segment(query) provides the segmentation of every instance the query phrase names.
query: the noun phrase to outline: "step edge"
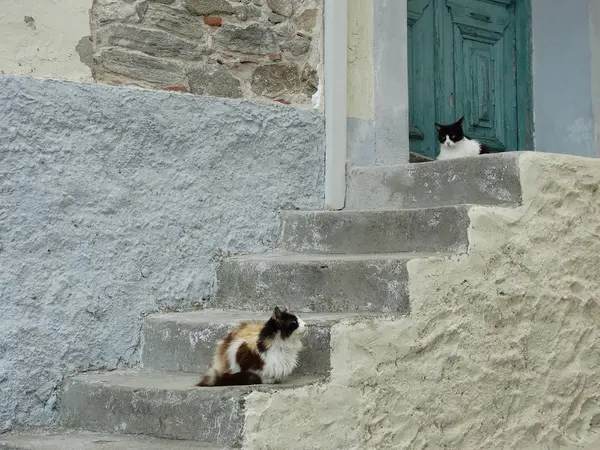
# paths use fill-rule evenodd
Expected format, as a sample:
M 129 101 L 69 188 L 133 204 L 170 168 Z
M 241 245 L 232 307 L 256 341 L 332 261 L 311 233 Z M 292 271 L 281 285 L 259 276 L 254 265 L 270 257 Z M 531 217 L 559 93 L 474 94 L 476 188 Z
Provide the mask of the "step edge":
M 261 262 L 292 263 L 292 264 L 328 261 L 335 262 L 343 262 L 380 261 L 384 260 L 397 261 L 409 261 L 415 259 L 420 259 L 446 257 L 456 256 L 463 252 L 453 252 L 443 251 L 441 252 L 406 252 L 386 253 L 344 254 L 338 253 L 334 254 L 316 253 L 278 252 L 271 252 L 258 254 L 242 255 L 236 255 L 225 258 L 219 263 L 233 262 Z
M 261 312 L 246 310 L 211 308 L 207 308 L 201 311 L 178 312 L 172 313 L 160 313 L 149 315 L 145 317 L 145 322 L 157 324 L 198 325 L 233 325 L 238 324 L 242 321 L 264 320 L 267 321 L 271 313 L 270 311 Z M 361 319 L 384 318 L 389 316 L 376 313 L 348 312 L 340 313 L 310 313 L 302 314 L 302 319 L 309 324 L 313 323 L 317 325 L 329 325 L 341 322 L 346 320 Z M 250 318 L 233 318 L 229 320 L 225 318 L 222 319 L 216 318 L 223 321 L 215 322 L 208 314 L 223 313 L 223 315 L 232 313 L 237 314 L 247 314 Z M 263 314 L 264 319 L 254 317 Z M 207 312 L 207 316 L 202 314 Z

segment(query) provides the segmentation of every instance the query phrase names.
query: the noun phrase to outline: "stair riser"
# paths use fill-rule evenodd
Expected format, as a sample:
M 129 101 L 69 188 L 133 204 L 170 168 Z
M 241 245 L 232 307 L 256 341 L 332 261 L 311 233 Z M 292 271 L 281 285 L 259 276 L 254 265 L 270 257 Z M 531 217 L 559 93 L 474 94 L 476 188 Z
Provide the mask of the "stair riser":
M 203 373 L 210 367 L 216 345 L 236 324 L 200 324 L 178 323 L 174 321 L 166 321 L 154 318 L 146 318 L 143 334 L 144 340 L 142 355 L 142 364 L 145 369 L 165 371 L 179 371 L 191 373 Z M 305 375 L 323 375 L 328 373 L 330 369 L 330 332 L 332 323 L 327 322 L 313 323 L 308 322 L 308 331 L 303 340 L 304 348 L 300 354 L 299 364 L 293 373 Z
M 505 154 L 495 155 L 486 155 L 478 157 L 390 167 L 355 167 L 349 172 L 346 202 L 346 209 L 361 210 L 429 207 L 468 204 L 513 206 L 521 203 L 521 191 L 518 161 L 520 153 L 510 152 Z
M 270 310 L 276 305 L 284 305 L 297 312 L 376 312 L 405 314 L 409 311 L 406 259 L 343 261 L 279 262 L 229 259 L 222 262 L 217 269 L 218 288 L 213 307 L 217 308 L 260 311 Z
M 61 421 L 63 426 L 94 431 L 121 432 L 131 434 L 142 434 L 166 438 L 196 440 L 230 446 L 237 446 L 241 444 L 244 419 L 244 402 L 243 397 L 231 395 L 232 390 L 204 388 L 193 388 L 187 390 L 138 389 L 101 383 L 84 383 L 75 378 L 65 383 L 61 397 L 60 407 Z
M 466 250 L 468 243 L 467 233 L 469 224 L 468 206 L 458 207 L 377 212 L 347 212 L 323 213 L 283 212 L 279 244 L 279 248 L 286 251 L 299 253 L 354 254 L 415 252 L 457 252 Z

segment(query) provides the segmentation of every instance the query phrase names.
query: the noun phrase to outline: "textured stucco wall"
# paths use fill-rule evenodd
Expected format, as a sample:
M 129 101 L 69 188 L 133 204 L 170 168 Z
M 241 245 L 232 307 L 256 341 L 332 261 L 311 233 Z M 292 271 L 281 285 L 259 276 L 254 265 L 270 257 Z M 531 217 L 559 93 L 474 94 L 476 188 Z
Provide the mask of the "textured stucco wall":
M 30 75 L 43 78 L 56 78 L 77 81 L 92 81 L 91 71 L 87 64 L 91 64 L 91 41 L 87 38 L 90 34 L 89 19 L 89 11 L 93 0 L 55 0 L 51 2 L 36 0 L 7 0 L 0 3 L 0 28 L 2 35 L 0 42 L 0 73 L 20 75 Z
M 535 150 L 539 152 L 562 153 L 584 156 L 595 156 L 594 127 L 591 88 L 590 15 L 588 0 L 569 2 L 561 0 L 532 0 L 533 67 L 533 93 L 535 136 L 534 140 Z
M 137 362 L 141 316 L 153 310 L 190 306 L 212 293 L 213 257 L 220 251 L 263 251 L 272 245 L 278 228 L 278 209 L 292 207 L 319 209 L 323 204 L 323 122 L 319 116 L 287 107 L 232 100 L 6 76 L 0 78 L 0 429 L 19 423 L 45 423 L 53 420 L 56 387 L 63 376 L 82 369 L 108 367 Z
M 410 262 L 408 266 L 412 313 L 409 317 L 337 325 L 332 335 L 332 373 L 328 384 L 269 394 L 254 393 L 247 403 L 246 445 L 253 449 L 361 449 L 374 448 L 431 449 L 574 449 L 597 438 L 600 427 L 600 281 L 597 271 L 600 266 L 600 161 L 575 157 L 528 152 L 519 157 L 524 206 L 514 209 L 480 206 L 471 211 L 470 252 L 460 256 Z M 284 443 L 278 436 L 287 436 Z

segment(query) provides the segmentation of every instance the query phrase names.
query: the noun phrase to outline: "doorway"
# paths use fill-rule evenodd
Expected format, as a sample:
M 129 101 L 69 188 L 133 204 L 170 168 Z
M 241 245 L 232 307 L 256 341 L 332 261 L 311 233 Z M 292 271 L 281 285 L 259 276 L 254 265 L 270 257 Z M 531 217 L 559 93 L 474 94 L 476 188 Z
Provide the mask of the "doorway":
M 488 145 L 498 151 L 533 150 L 533 122 L 531 52 L 531 16 L 529 0 L 408 0 L 408 58 L 410 151 L 435 159 L 439 149 L 434 123 L 449 124 L 464 116 L 464 130 L 466 135 Z

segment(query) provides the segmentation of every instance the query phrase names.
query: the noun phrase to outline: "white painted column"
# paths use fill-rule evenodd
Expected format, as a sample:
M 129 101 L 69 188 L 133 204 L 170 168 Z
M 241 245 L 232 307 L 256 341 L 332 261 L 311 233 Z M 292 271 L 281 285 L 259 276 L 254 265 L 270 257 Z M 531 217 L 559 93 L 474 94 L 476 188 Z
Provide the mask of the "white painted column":
M 347 115 L 347 0 L 325 0 L 324 9 L 324 73 L 326 137 L 325 197 L 325 205 L 327 209 L 339 210 L 345 206 L 346 176 Z

